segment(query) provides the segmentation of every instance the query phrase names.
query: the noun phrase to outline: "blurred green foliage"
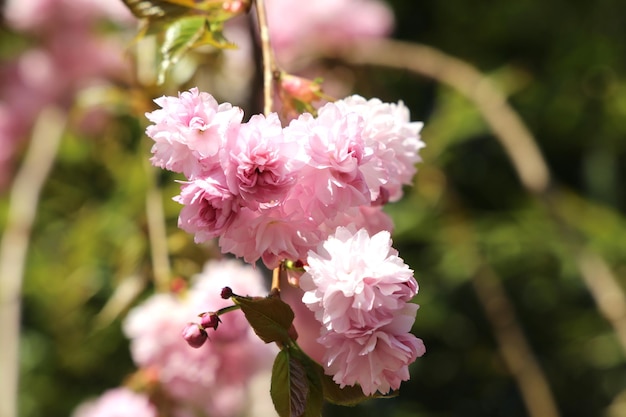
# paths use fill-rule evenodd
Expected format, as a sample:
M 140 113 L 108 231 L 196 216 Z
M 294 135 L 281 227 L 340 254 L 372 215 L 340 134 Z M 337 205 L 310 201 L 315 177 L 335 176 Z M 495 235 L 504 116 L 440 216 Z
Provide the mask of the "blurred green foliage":
M 421 290 L 416 300 L 421 306 L 414 330 L 426 343 L 428 353 L 414 364 L 411 381 L 403 385 L 399 398 L 369 401 L 352 409 L 328 407 L 329 416 L 452 417 L 529 416 L 517 384 L 498 349 L 498 342 L 472 281 L 482 263 L 488 264 L 501 281 L 535 357 L 545 373 L 562 417 L 626 416 L 611 404 L 626 392 L 626 357 L 610 325 L 600 314 L 578 270 L 575 241 L 604 258 L 624 288 L 626 277 L 626 193 L 623 185 L 626 163 L 626 5 L 621 0 L 536 2 L 531 0 L 479 2 L 392 0 L 397 17 L 396 38 L 431 45 L 472 64 L 495 78 L 536 138 L 560 190 L 551 202 L 559 217 L 546 208 L 546 201 L 530 195 L 520 184 L 508 158 L 471 103 L 448 88 L 406 72 L 356 67 L 357 92 L 391 101 L 402 99 L 411 107 L 413 119 L 426 121 L 423 137 L 427 144 L 415 183 L 402 201 L 388 207 L 396 223 L 395 241 L 401 255 L 415 271 Z M 123 281 L 137 276 L 148 294 L 153 288 L 145 209 L 146 189 L 154 180 L 164 185 L 163 196 L 174 272 L 187 277 L 199 269 L 209 250 L 192 245 L 191 238 L 176 229 L 177 205 L 169 200 L 177 191 L 171 177 L 161 178 L 146 165 L 150 147 L 143 133 L 143 120 L 115 115 L 102 138 L 66 137 L 45 191 L 31 243 L 24 288 L 20 396 L 21 417 L 65 417 L 81 400 L 118 385 L 134 369 L 119 324 L 127 305 L 111 316 L 102 310 Z

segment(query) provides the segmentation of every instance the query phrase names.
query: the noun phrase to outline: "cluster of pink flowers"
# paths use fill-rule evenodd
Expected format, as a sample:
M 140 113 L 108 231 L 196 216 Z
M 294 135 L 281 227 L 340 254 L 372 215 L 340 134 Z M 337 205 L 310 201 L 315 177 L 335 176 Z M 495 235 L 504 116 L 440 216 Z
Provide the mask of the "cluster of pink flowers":
M 397 389 L 402 381 L 409 378 L 408 365 L 425 352 L 423 342 L 410 333 L 418 306 L 410 302 L 418 288 L 412 272 L 391 246 L 390 232 L 393 222 L 380 210 L 384 204 L 401 198 L 403 185 L 411 183 L 423 144 L 418 134 L 423 124 L 410 121 L 408 109 L 401 103 L 391 104 L 355 96 L 324 105 L 315 115 L 304 113 L 284 127 L 276 114 L 255 115 L 244 123 L 242 110 L 227 103 L 219 104 L 211 95 L 192 89 L 173 97 L 161 97 L 155 101 L 161 108 L 146 115 L 152 123 L 146 133 L 154 140 L 152 161 L 154 165 L 180 173 L 187 177 L 176 200 L 183 205 L 178 226 L 195 235 L 197 243 L 218 237 L 221 249 L 254 264 L 260 258 L 270 269 L 287 260 L 302 262 L 307 273 L 301 276 L 299 299 L 288 301 L 296 312 L 296 326 L 302 325 L 302 305 L 314 313 L 315 326 L 300 329 L 300 334 L 315 331 L 312 341 L 308 334 L 303 337 L 303 349 L 319 362 L 340 386 L 360 384 L 366 395 Z M 186 339 L 192 344 L 202 345 L 205 331 L 192 326 L 186 329 Z
M 182 328 L 199 313 L 231 305 L 229 301 L 221 298 L 220 293 L 223 286 L 227 285 L 243 294 L 250 292 L 256 294 L 266 292 L 260 272 L 235 260 L 209 262 L 202 273 L 195 277 L 195 282 L 184 295 L 156 294 L 130 312 L 124 323 L 124 331 L 131 341 L 131 354 L 136 365 L 155 374 L 161 389 L 173 401 L 172 417 L 196 416 L 199 411 L 203 415 L 215 417 L 232 417 L 240 415 L 247 403 L 248 383 L 255 374 L 270 368 L 275 350 L 271 345 L 265 345 L 252 331 L 241 311 L 234 311 L 224 315 L 219 330 L 210 334 L 210 343 L 205 343 L 195 350 L 180 338 Z
M 300 286 L 305 292 L 302 300 L 315 315 L 322 328 L 317 342 L 325 348 L 322 361 L 327 373 L 341 386 L 360 384 L 365 394 L 384 393 L 399 388 L 401 381 L 409 379 L 408 365 L 426 352 L 422 341 L 410 333 L 418 305 L 408 302 L 416 295 L 418 287 L 411 271 L 392 247 L 389 231 L 382 231 L 370 237 L 367 231 L 341 227 L 308 256 L 305 274 L 300 278 Z
M 152 164 L 185 175 L 180 195 L 174 199 L 184 205 L 179 218 L 179 226 L 194 235 L 197 243 L 217 237 L 223 253 L 229 252 L 252 264 L 261 258 L 268 268 L 274 268 L 283 260 L 305 260 L 309 250 L 313 249 L 340 225 L 352 224 L 373 234 L 388 227 L 392 223 L 380 208 L 385 202 L 402 197 L 402 185 L 411 183 L 419 157 L 418 151 L 424 145 L 419 136 L 422 123 L 410 122 L 408 109 L 401 103 L 391 104 L 355 96 L 324 105 L 315 117 L 307 112 L 284 127 L 276 114 L 252 116 L 249 121 L 243 122 L 243 110 L 226 103 L 220 104 L 210 95 L 194 88 L 175 97 L 161 97 L 155 101 L 161 108 L 146 115 L 153 124 L 147 128 L 147 134 L 154 140 Z

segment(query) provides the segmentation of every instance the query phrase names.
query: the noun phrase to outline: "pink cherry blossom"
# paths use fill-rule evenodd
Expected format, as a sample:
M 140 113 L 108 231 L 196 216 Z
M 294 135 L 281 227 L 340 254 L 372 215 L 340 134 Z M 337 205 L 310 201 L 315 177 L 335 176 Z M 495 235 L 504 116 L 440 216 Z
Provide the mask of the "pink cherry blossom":
M 411 122 L 408 108 L 401 102 L 396 104 L 390 103 L 385 103 L 378 99 L 367 100 L 360 96 L 354 95 L 332 103 L 345 114 L 355 113 L 361 116 L 365 122 L 363 129 L 363 138 L 365 142 L 365 147 L 373 153 L 373 157 L 361 168 L 371 192 L 373 200 L 379 199 L 380 187 L 384 188 L 386 193 L 385 200 L 396 201 L 402 197 L 402 185 L 412 184 L 412 179 L 416 171 L 415 164 L 421 161 L 418 151 L 426 145 L 420 139 L 419 133 L 424 124 L 420 122 Z
M 366 396 L 377 391 L 386 393 L 391 389 L 397 389 L 401 381 L 408 379 L 408 365 L 424 353 L 423 343 L 409 332 L 413 323 L 417 305 L 408 303 L 417 292 L 418 287 L 412 272 L 392 247 L 389 232 L 383 231 L 370 237 L 365 229 L 339 227 L 333 235 L 319 245 L 316 251 L 310 251 L 305 268 L 306 272 L 300 279 L 301 288 L 305 291 L 302 300 L 322 325 L 321 334 L 317 341 L 327 349 L 322 364 L 327 372 L 340 386 L 360 384 Z
M 271 204 L 276 201 L 283 200 L 288 191 L 295 181 L 295 170 L 297 166 L 294 159 L 297 152 L 297 144 L 285 141 L 281 124 L 277 114 L 272 113 L 266 117 L 262 115 L 255 115 L 246 123 L 241 126 L 237 136 L 231 136 L 225 144 L 221 157 L 221 161 L 229 188 L 232 193 L 241 197 L 243 205 L 253 209 L 257 208 L 262 204 Z
M 191 181 L 182 183 L 181 192 L 174 200 L 184 205 L 180 213 L 178 224 L 180 228 L 190 233 L 194 234 L 196 243 L 200 243 L 222 235 L 232 223 L 240 207 L 236 198 L 227 187 L 223 172 L 215 168 L 211 173 L 202 178 L 198 178 Z
M 285 130 L 285 134 L 300 143 L 306 153 L 306 165 L 300 172 L 298 187 L 294 189 L 292 197 L 306 202 L 306 209 L 314 219 L 320 222 L 329 217 L 333 217 L 341 210 L 369 203 L 370 199 L 368 188 L 360 168 L 371 157 L 365 150 L 362 135 L 364 120 L 356 114 L 343 115 L 330 103 L 320 112 L 318 117 L 314 118 L 309 114 L 305 114 L 290 123 Z
M 163 168 L 176 172 L 182 172 L 189 178 L 193 178 L 206 170 L 211 170 L 219 163 L 218 152 L 230 135 L 236 135 L 244 113 L 239 107 L 234 107 L 229 103 L 218 104 L 211 94 L 199 92 L 197 88 L 193 88 L 180 94 L 176 97 L 164 96 L 154 100 L 161 108 L 145 115 L 154 124 L 147 127 L 146 132 L 155 142 L 152 148 L 153 156 L 151 160 L 154 165 Z
M 166 394 L 180 406 L 173 414 L 177 416 L 194 415 L 191 410 L 201 410 L 204 414 L 216 417 L 236 417 L 246 404 L 248 382 L 255 373 L 271 368 L 275 347 L 265 344 L 254 334 L 241 311 L 234 311 L 220 316 L 221 322 L 217 330 L 207 329 L 209 339 L 199 348 L 190 347 L 180 335 L 189 321 L 199 321 L 198 314 L 208 311 L 215 311 L 233 303 L 220 297 L 221 289 L 228 285 L 238 294 L 260 294 L 265 292 L 262 275 L 253 268 L 232 260 L 207 263 L 203 272 L 195 277 L 192 285 L 184 296 L 176 296 L 172 294 L 156 294 L 140 305 L 131 310 L 124 323 L 124 332 L 130 338 L 132 358 L 139 367 L 156 370 L 159 382 Z
M 134 392 L 126 388 L 115 388 L 107 391 L 98 398 L 94 400 L 79 405 L 72 415 L 73 417 L 157 417 L 157 410 L 146 395 Z
M 231 253 L 242 258 L 247 262 L 252 263 L 261 258 L 267 267 L 272 269 L 278 266 L 280 262 L 286 259 L 304 259 L 308 250 L 314 248 L 320 240 L 320 234 L 317 223 L 311 220 L 301 206 L 298 200 L 292 199 L 274 207 L 255 211 L 243 207 L 237 218 L 220 238 L 219 244 L 223 253 Z

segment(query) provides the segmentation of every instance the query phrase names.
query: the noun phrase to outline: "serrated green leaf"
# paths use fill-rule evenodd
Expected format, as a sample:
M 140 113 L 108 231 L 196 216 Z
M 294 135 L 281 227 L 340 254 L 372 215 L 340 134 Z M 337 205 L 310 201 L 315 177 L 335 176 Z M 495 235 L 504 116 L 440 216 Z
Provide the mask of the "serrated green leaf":
M 292 349 L 287 348 L 280 351 L 275 360 L 273 368 L 270 393 L 276 410 L 280 417 L 320 417 L 323 404 L 323 391 L 320 379 L 315 368 L 316 363 L 304 355 L 297 355 Z
M 290 384 L 289 361 L 290 354 L 286 349 L 279 352 L 274 362 L 272 372 L 270 393 L 275 409 L 280 417 L 291 417 L 290 392 Z
M 323 387 L 317 369 L 319 365 L 307 356 L 299 359 L 303 361 L 302 362 L 306 371 L 306 375 L 308 383 L 308 391 L 305 411 L 302 417 L 320 417 L 323 405 L 324 399 Z
M 285 303 L 277 297 L 272 296 L 265 298 L 250 298 L 235 296 L 232 298 L 236 304 L 240 305 L 243 312 L 256 334 L 266 343 L 278 342 L 284 345 L 289 343 L 290 337 L 288 332 L 292 325 L 294 314 L 289 305 Z

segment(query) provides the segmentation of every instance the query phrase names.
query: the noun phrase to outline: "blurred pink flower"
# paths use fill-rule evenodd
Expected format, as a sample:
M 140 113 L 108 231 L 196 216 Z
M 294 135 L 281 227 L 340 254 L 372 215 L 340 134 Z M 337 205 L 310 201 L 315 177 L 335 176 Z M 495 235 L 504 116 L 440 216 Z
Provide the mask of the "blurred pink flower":
M 106 20 L 123 25 L 131 23 L 134 19 L 122 2 L 117 0 L 7 0 L 4 9 L 4 15 L 8 26 L 18 32 L 27 32 L 32 46 L 13 57 L 0 68 L 0 109 L 0 145 L 4 149 L 0 158 L 0 188 L 8 179 L 15 152 L 28 136 L 40 110 L 51 105 L 66 109 L 74 104 L 76 94 L 80 89 L 96 84 L 105 84 L 112 80 L 123 80 L 129 69 L 124 57 L 124 43 L 115 31 L 103 32 L 99 24 Z
M 393 26 L 393 14 L 389 8 L 384 2 L 373 0 L 319 0 L 306 2 L 287 0 L 268 0 L 267 5 L 268 18 L 272 43 L 280 63 L 287 66 L 294 59 L 303 54 L 311 53 L 318 46 L 327 47 L 365 37 L 381 37 L 389 34 Z
M 41 33 L 67 26 L 75 26 L 89 27 L 98 19 L 106 18 L 116 22 L 127 23 L 135 20 L 131 13 L 121 0 L 7 0 L 4 9 L 4 13 L 8 24 L 17 30 Z
M 306 273 L 300 278 L 300 286 L 305 291 L 302 300 L 322 325 L 322 332 L 317 341 L 326 348 L 322 364 L 329 375 L 333 375 L 335 381 L 342 386 L 360 384 L 366 396 L 378 391 L 386 393 L 391 389 L 398 389 L 400 381 L 408 379 L 408 365 L 424 353 L 423 343 L 409 332 L 413 323 L 418 305 L 408 303 L 417 292 L 418 287 L 411 271 L 392 247 L 389 232 L 383 231 L 370 237 L 363 228 L 355 232 L 353 228 L 339 227 L 333 235 L 319 245 L 316 252 L 310 250 L 305 267 Z
M 217 310 L 233 303 L 229 300 L 222 299 L 220 295 L 222 287 L 228 286 L 241 295 L 265 293 L 261 273 L 236 261 L 209 262 L 202 273 L 195 277 L 195 281 L 184 298 L 168 294 L 156 294 L 131 311 L 124 323 L 124 331 L 131 340 L 131 354 L 138 367 L 156 369 L 160 383 L 167 394 L 181 406 L 175 414 L 182 416 L 194 409 L 198 409 L 213 417 L 233 417 L 238 415 L 246 405 L 248 381 L 258 372 L 271 367 L 274 347 L 263 343 L 251 330 L 241 311 L 234 311 L 220 316 L 221 322 L 216 331 L 210 330 L 209 340 L 197 349 L 190 347 L 181 336 L 181 331 L 190 320 L 197 320 L 200 313 Z
M 80 405 L 73 412 L 72 417 L 158 417 L 157 408 L 151 403 L 146 395 L 134 392 L 126 388 L 115 388 L 107 391 L 98 398 Z

